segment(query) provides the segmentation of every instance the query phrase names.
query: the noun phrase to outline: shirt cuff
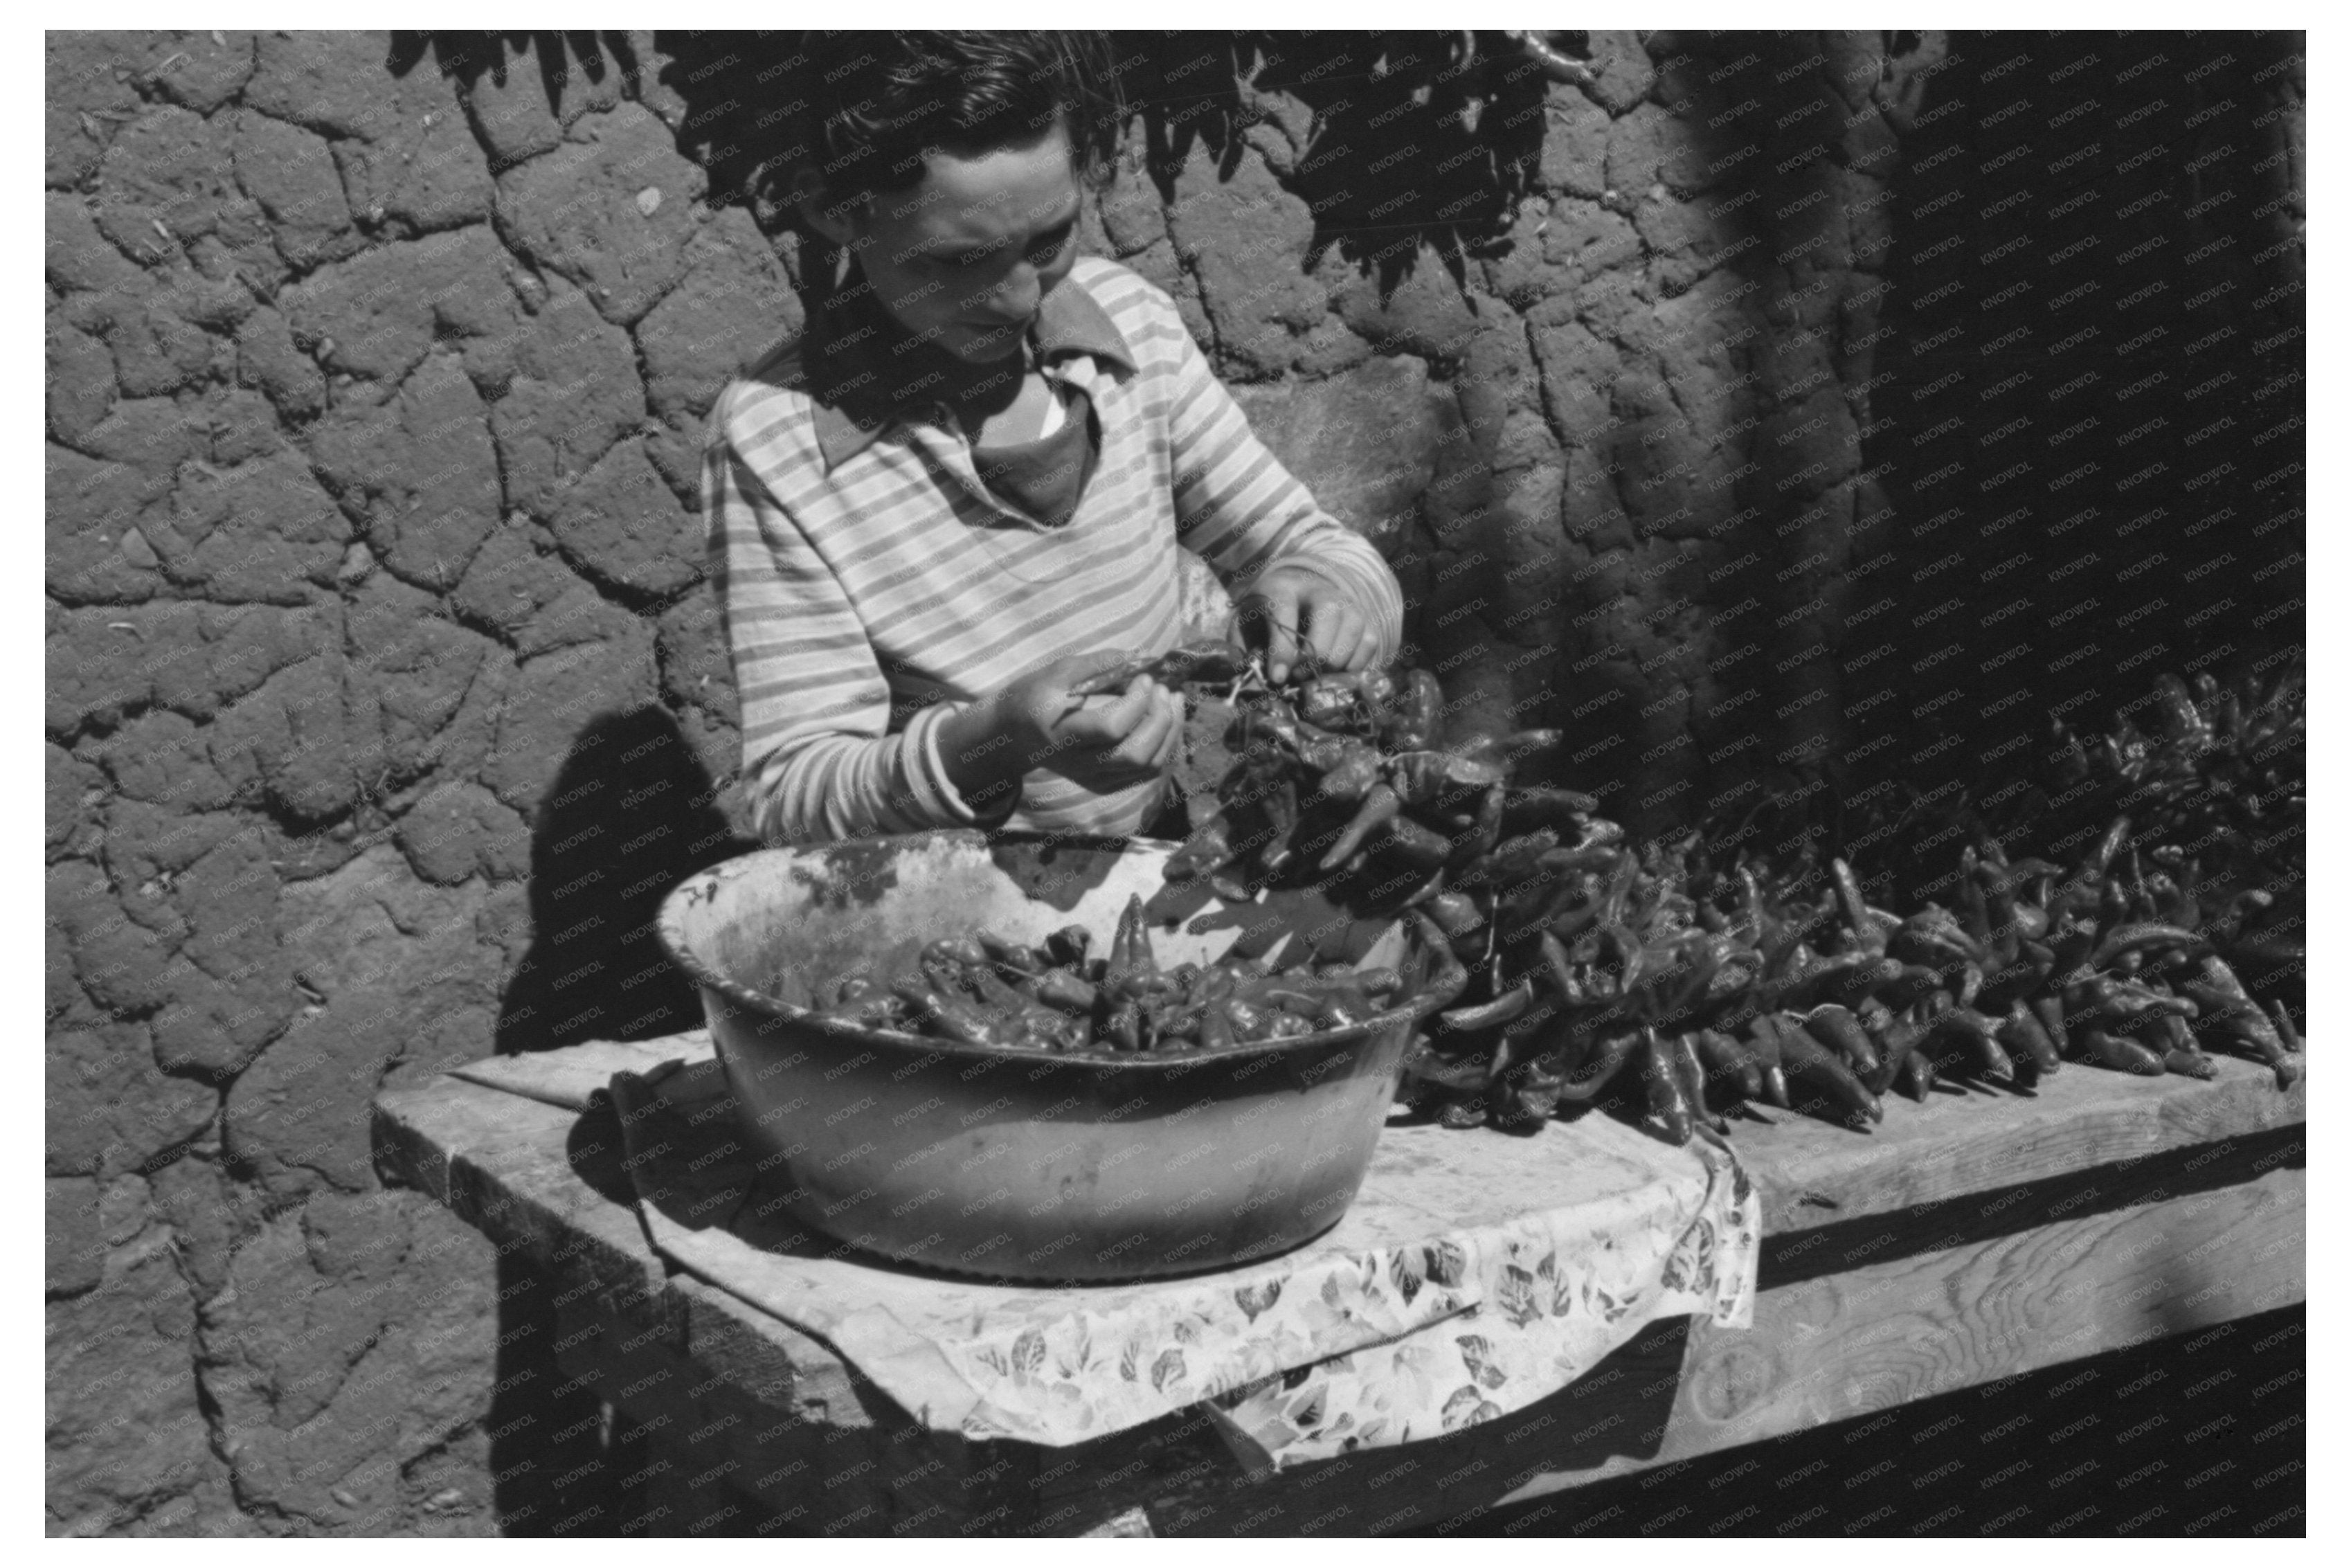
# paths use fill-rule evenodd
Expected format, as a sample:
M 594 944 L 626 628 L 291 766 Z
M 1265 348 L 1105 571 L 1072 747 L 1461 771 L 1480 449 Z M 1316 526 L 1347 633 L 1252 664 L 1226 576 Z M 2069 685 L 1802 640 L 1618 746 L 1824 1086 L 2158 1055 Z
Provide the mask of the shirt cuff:
M 1274 559 L 1256 575 L 1259 578 L 1278 569 L 1300 570 L 1318 578 L 1345 594 L 1372 622 L 1384 651 L 1383 664 L 1395 659 L 1401 640 L 1389 634 L 1391 619 L 1377 595 L 1367 593 L 1368 583 L 1343 566 L 1335 567 L 1321 558 L 1301 555 Z
M 985 813 L 973 810 L 952 782 L 940 753 L 938 732 L 949 717 L 968 708 L 969 704 L 935 704 L 919 711 L 908 721 L 904 732 L 904 746 L 912 755 L 907 770 L 910 784 L 933 819 L 987 830 L 1002 825 L 1019 804 L 1019 791 L 1017 780 L 1001 802 Z

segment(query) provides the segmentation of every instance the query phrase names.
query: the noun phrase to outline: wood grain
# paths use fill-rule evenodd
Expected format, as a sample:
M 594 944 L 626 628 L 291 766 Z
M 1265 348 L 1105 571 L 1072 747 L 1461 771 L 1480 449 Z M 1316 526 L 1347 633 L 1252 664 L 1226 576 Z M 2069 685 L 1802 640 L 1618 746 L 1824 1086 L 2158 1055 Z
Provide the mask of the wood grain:
M 563 1281 L 568 1319 L 600 1324 L 566 1358 L 645 1417 L 716 1436 L 715 1459 L 664 1480 L 673 1506 L 704 1507 L 730 1487 L 789 1513 L 780 1532 L 1082 1534 L 1142 1509 L 1157 1534 L 1359 1534 L 1464 1519 L 1499 1501 L 1520 1500 L 1679 1460 L 2301 1301 L 2305 1091 L 2279 1092 L 2266 1068 L 2224 1059 L 2218 1081 L 2146 1080 L 2076 1063 L 2029 1098 L 1984 1091 L 1887 1103 L 1886 1121 L 1866 1134 L 1783 1113 L 1739 1127 L 1733 1140 L 1762 1195 L 1769 1250 L 1753 1329 L 1732 1333 L 1679 1320 L 1656 1324 L 1552 1399 L 1468 1431 L 1246 1482 L 1207 1421 L 1186 1415 L 1067 1449 L 927 1434 L 822 1343 L 667 1266 L 644 1240 L 609 1120 L 455 1078 L 380 1098 L 374 1116 L 378 1165 Z M 1519 1141 L 1398 1126 L 1383 1141 L 1378 1173 L 1394 1192 L 1388 1223 L 1405 1224 L 1416 1197 L 1504 1191 L 1509 1162 L 1573 1160 L 1581 1146 L 1621 1180 L 1687 1155 L 1580 1121 Z M 681 1039 L 629 1047 L 647 1065 L 700 1044 Z M 582 1061 L 561 1085 L 574 1092 L 611 1064 Z
M 1965 1247 L 1847 1270 L 1761 1294 L 1753 1330 L 1742 1334 L 1694 1325 L 1684 1380 L 1656 1458 L 1665 1462 L 1878 1410 L 2303 1301 L 2305 1172 L 2282 1167 L 2241 1185 L 2036 1228 Z
M 2268 1068 L 2224 1057 L 2219 1077 L 2208 1083 L 2179 1076 L 2146 1079 L 2087 1064 L 2071 1063 L 2029 1097 L 1994 1090 L 1933 1094 L 1925 1105 L 1889 1096 L 1884 1122 L 1865 1134 L 1788 1112 L 1766 1112 L 1773 1124 L 1744 1124 L 1734 1128 L 1731 1139 L 1763 1196 L 1765 1233 L 1782 1234 L 1863 1215 L 1891 1213 L 2102 1166 L 2124 1170 L 2162 1152 L 2299 1124 L 2306 1119 L 2306 1080 L 2281 1092 Z
M 1159 1534 L 1355 1535 L 1420 1527 L 1775 1437 L 2290 1304 L 2303 1299 L 2304 1171 L 2280 1167 L 2241 1186 L 2067 1221 L 1761 1293 L 1751 1331 L 1661 1323 L 1559 1395 L 1489 1424 L 1394 1449 L 1364 1451 L 1248 1486 L 1222 1474 L 1169 1471 L 1103 1485 L 1071 1478 L 1095 1520 L 1140 1502 Z
M 386 1093 L 377 1099 L 373 1131 L 376 1163 L 385 1176 L 430 1193 L 505 1249 L 518 1250 L 559 1278 L 589 1287 L 614 1312 L 641 1318 L 663 1313 L 667 1269 L 647 1240 L 632 1205 L 612 1201 L 609 1181 L 590 1182 L 600 1160 L 619 1161 L 617 1127 L 604 1139 L 584 1125 L 579 1113 L 444 1078 L 419 1090 Z

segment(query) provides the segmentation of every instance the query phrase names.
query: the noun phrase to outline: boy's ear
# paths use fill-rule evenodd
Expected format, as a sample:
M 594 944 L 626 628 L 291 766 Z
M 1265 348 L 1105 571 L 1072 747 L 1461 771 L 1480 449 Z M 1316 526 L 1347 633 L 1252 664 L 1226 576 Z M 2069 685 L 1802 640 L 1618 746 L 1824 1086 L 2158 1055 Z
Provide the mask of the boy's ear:
M 805 223 L 837 246 L 847 249 L 858 235 L 858 206 L 844 206 L 828 197 L 820 174 L 813 167 L 803 166 L 793 173 L 790 183 L 791 194 Z

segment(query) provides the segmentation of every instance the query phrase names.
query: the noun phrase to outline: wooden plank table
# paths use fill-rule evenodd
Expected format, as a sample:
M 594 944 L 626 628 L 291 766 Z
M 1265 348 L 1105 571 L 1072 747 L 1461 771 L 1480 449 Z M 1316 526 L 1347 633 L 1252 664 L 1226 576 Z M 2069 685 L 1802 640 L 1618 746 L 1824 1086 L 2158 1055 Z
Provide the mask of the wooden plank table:
M 431 1194 L 556 1284 L 559 1358 L 660 1446 L 656 1532 L 1361 1535 L 1418 1527 L 2299 1302 L 2304 1299 L 2304 1086 L 2281 1092 L 2267 1069 L 2223 1059 L 2219 1080 L 2140 1079 L 2075 1063 L 2027 1096 L 1989 1090 L 1939 1092 L 1925 1106 L 1889 1098 L 1885 1123 L 1865 1135 L 1782 1112 L 1736 1125 L 1732 1140 L 1763 1196 L 1766 1243 L 1753 1328 L 1736 1333 L 1678 1318 L 1655 1324 L 1573 1385 L 1527 1408 L 1460 1432 L 1250 1479 L 1204 1417 L 1186 1414 L 1071 1448 L 970 1440 L 925 1430 L 823 1343 L 666 1265 L 650 1247 L 633 1208 L 616 1124 L 452 1077 L 376 1102 L 376 1158 L 386 1176 Z M 679 1055 L 676 1040 L 572 1048 L 583 1084 Z M 1496 1133 L 1394 1128 L 1389 1137 L 1499 1138 Z M 1554 1125 L 1538 1147 L 1573 1149 L 1574 1127 Z

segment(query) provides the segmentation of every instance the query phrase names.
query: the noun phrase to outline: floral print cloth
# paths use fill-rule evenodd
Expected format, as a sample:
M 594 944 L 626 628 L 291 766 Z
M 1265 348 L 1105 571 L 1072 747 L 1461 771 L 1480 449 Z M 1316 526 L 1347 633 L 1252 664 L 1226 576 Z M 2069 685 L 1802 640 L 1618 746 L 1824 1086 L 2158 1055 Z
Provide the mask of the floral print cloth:
M 1518 1409 L 1566 1385 L 1656 1318 L 1694 1313 L 1729 1328 L 1750 1322 L 1761 1237 L 1761 1203 L 1733 1155 L 1701 1142 L 1676 1151 L 1602 1117 L 1545 1128 L 1545 1141 L 1391 1126 L 1353 1208 L 1334 1230 L 1296 1253 L 1193 1279 L 1066 1287 L 989 1283 L 892 1267 L 801 1233 L 745 1154 L 712 1158 L 711 1110 L 726 1092 L 716 1061 L 705 1058 L 610 1078 L 647 1234 L 656 1250 L 705 1281 L 824 1340 L 929 1428 L 1061 1446 L 1097 1437 L 1204 1405 L 1250 1468 L 1278 1468 L 1452 1430 Z
M 1656 1318 L 1696 1313 L 1720 1326 L 1745 1328 L 1751 1319 L 1761 1219 L 1757 1196 L 1729 1150 L 1698 1144 L 1708 1178 L 1695 1213 L 1629 1204 L 1606 1212 L 1552 1211 L 1434 1241 L 1423 1251 L 1430 1265 L 1461 1276 L 1480 1299 L 1478 1305 L 1448 1322 L 1299 1368 L 1212 1401 L 1237 1449 L 1262 1468 L 1274 1469 L 1457 1429 L 1517 1410 L 1570 1384 Z M 1410 1275 L 1373 1284 L 1408 1290 Z

